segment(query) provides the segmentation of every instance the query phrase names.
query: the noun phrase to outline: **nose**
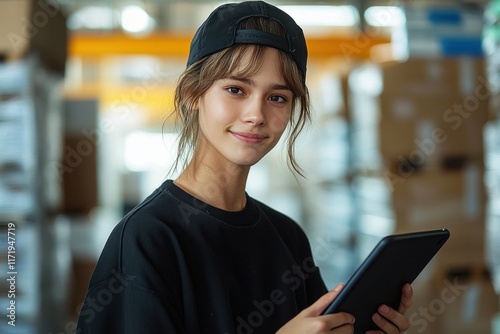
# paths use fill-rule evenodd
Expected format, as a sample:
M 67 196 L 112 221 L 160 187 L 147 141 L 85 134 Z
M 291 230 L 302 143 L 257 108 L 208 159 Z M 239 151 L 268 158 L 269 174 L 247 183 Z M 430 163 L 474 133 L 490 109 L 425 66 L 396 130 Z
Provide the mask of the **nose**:
M 257 97 L 249 99 L 242 115 L 242 119 L 244 123 L 250 124 L 254 126 L 260 126 L 265 124 L 265 102 L 262 97 Z

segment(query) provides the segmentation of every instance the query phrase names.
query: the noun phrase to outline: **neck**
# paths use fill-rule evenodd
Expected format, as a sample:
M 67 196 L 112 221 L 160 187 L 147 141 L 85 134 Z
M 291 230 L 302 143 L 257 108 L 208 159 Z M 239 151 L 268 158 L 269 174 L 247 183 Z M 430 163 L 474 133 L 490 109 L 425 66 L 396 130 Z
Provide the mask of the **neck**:
M 174 182 L 178 186 L 182 189 L 198 199 L 212 206 L 228 211 L 240 211 L 246 206 L 246 195 L 245 190 L 249 167 L 236 166 L 232 164 L 226 164 L 226 165 L 214 163 L 210 165 L 195 158 L 189 164 L 181 174 Z

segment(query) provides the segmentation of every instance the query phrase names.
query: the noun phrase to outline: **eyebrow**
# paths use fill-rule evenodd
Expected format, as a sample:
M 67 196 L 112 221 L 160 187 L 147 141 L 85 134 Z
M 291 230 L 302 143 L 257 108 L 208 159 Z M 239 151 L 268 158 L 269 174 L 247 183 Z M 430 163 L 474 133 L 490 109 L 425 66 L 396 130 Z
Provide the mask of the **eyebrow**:
M 230 80 L 234 80 L 242 82 L 248 85 L 253 86 L 255 85 L 255 82 L 252 80 L 248 78 L 237 77 L 235 76 L 231 76 L 226 79 Z M 277 84 L 273 84 L 269 87 L 274 90 L 285 90 L 292 91 L 292 90 L 289 86 L 285 85 Z

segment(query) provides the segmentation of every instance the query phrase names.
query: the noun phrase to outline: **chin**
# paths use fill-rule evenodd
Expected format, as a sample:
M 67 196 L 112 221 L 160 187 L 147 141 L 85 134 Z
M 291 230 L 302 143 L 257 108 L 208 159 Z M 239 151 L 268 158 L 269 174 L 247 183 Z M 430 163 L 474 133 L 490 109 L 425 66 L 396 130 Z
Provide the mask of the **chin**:
M 237 165 L 243 167 L 250 167 L 254 165 L 259 162 L 262 158 L 261 156 L 260 158 L 250 159 L 234 159 L 233 162 Z
M 267 150 L 265 153 L 262 150 L 248 149 L 239 151 L 227 152 L 226 156 L 228 160 L 239 166 L 247 166 L 249 167 L 254 165 L 260 161 L 268 152 Z

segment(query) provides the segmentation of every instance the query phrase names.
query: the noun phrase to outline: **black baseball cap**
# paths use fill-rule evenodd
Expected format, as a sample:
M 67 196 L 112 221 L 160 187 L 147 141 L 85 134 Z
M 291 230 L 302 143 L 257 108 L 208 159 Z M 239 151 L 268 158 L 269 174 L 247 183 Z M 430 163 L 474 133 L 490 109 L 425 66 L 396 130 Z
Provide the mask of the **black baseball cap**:
M 190 66 L 200 59 L 237 44 L 254 44 L 263 45 L 275 48 L 285 52 L 291 56 L 297 65 L 302 75 L 304 82 L 307 65 L 307 48 L 303 31 L 289 15 L 280 9 L 263 1 L 246 1 L 246 2 L 226 4 L 222 5 L 215 9 L 198 29 L 191 43 L 187 66 Z M 241 21 L 251 17 L 262 17 L 271 19 L 279 23 L 283 28 L 285 32 L 285 38 L 271 33 L 256 30 L 242 30 L 238 28 Z

